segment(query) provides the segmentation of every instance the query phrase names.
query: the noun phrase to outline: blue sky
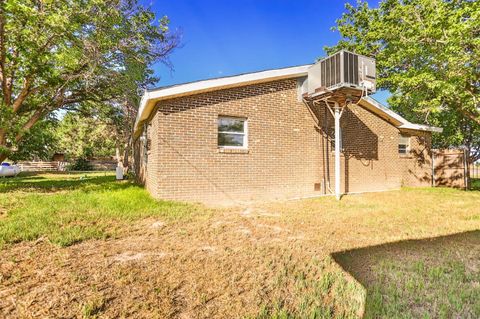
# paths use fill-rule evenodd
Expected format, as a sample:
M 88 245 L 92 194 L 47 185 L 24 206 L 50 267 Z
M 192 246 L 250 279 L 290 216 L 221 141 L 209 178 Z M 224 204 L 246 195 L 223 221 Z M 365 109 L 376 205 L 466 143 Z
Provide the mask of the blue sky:
M 344 10 L 345 1 L 329 0 L 304 1 L 284 0 L 239 0 L 235 1 L 205 0 L 143 0 L 160 16 L 167 15 L 171 21 L 171 28 L 180 30 L 182 34 L 182 46 L 172 54 L 171 58 L 174 68 L 173 72 L 161 64 L 155 65 L 155 73 L 162 78 L 157 86 L 162 86 L 210 78 L 311 63 L 318 57 L 324 56 L 323 46 L 334 45 L 339 39 L 339 34 L 330 30 Z M 376 95 L 377 100 L 384 102 L 388 94 L 384 92 Z M 378 5 L 378 0 L 373 0 L 369 2 L 373 6 Z

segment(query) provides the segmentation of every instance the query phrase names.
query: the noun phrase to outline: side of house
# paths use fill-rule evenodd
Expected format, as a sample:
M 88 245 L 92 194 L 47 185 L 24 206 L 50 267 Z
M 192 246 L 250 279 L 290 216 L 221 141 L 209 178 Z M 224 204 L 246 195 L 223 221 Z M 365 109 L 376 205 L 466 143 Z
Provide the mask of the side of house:
M 155 198 L 210 202 L 237 202 L 315 196 L 331 193 L 334 188 L 332 134 L 333 120 L 327 109 L 311 109 L 300 99 L 299 86 L 303 73 L 297 73 L 282 79 L 274 78 L 254 83 L 246 82 L 234 87 L 221 87 L 202 92 L 193 92 L 171 97 L 167 95 L 153 105 L 147 118 L 140 122 L 135 146 L 136 172 L 139 179 Z M 423 127 L 414 125 L 381 109 L 369 98 L 356 105 L 349 105 L 341 119 L 342 137 L 342 172 L 341 183 L 344 193 L 387 190 L 398 188 L 404 185 L 431 185 L 431 132 Z
M 341 156 L 341 184 L 343 193 L 352 193 L 382 191 L 400 188 L 402 186 L 431 186 L 431 132 L 399 128 L 389 119 L 383 118 L 362 107 L 369 102 L 363 101 L 357 105 L 351 105 L 345 110 L 341 120 L 342 151 Z M 333 184 L 329 188 L 334 190 L 334 178 L 333 165 L 334 161 L 333 144 L 333 117 L 324 109 L 320 119 L 325 121 L 323 132 L 328 132 L 323 147 L 326 151 L 326 160 L 324 166 L 326 170 L 325 179 Z

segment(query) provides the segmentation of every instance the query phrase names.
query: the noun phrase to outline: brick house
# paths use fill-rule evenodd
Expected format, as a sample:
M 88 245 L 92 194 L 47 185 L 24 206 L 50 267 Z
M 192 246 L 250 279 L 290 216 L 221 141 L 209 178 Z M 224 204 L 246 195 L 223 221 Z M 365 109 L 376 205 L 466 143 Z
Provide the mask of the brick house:
M 309 65 L 305 65 L 182 84 L 148 91 L 143 96 L 135 125 L 134 146 L 136 176 L 155 198 L 193 201 L 239 203 L 247 201 L 297 198 L 332 194 L 334 187 L 333 154 L 333 118 L 326 108 L 311 108 L 302 99 L 302 85 L 306 78 Z M 431 152 L 431 133 L 442 129 L 411 123 L 369 97 L 364 97 L 357 104 L 349 105 L 341 119 L 341 188 L 343 193 L 371 192 L 398 189 L 403 185 L 414 186 L 430 186 L 432 177 Z

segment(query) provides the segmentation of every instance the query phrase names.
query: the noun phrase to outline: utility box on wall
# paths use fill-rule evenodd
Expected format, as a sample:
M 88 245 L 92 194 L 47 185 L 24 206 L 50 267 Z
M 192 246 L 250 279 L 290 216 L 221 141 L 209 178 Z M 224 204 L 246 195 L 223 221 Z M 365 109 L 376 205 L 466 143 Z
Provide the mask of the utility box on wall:
M 375 60 L 371 58 L 342 50 L 319 61 L 310 67 L 308 71 L 308 93 L 312 94 L 320 91 L 333 90 L 345 87 L 365 91 L 370 94 L 375 92 L 376 88 L 376 69 Z

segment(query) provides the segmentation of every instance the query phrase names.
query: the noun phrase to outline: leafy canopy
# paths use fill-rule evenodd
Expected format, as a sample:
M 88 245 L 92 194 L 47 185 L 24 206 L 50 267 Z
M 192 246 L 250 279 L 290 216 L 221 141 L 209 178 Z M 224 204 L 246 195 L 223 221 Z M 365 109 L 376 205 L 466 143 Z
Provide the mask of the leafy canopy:
M 65 154 L 68 160 L 80 158 L 101 157 L 109 157 L 115 154 L 116 141 L 113 128 L 97 117 L 82 117 L 81 114 L 69 112 L 61 120 L 56 130 L 56 136 L 58 141 L 57 146 L 58 152 Z
M 461 129 L 468 128 L 468 132 L 480 132 L 480 1 L 456 0 L 385 0 L 380 3 L 378 8 L 370 8 L 366 1 L 358 0 L 356 5 L 346 4 L 346 11 L 338 21 L 335 29 L 341 34 L 342 38 L 335 46 L 326 48 L 328 53 L 332 53 L 342 48 L 375 57 L 377 61 L 378 83 L 380 88 L 389 90 L 393 95 L 389 101 L 390 105 L 408 118 L 444 127 L 445 132 L 441 140 L 445 144 L 451 143 L 454 145 L 467 144 L 465 133 Z
M 168 55 L 177 44 L 177 37 L 168 30 L 168 19 L 164 17 L 157 21 L 153 12 L 139 5 L 136 0 L 0 0 L 0 161 L 17 150 L 21 142 L 36 123 L 53 114 L 57 109 L 75 110 L 85 101 L 100 103 L 113 100 L 124 94 L 121 89 L 128 85 L 132 87 L 141 82 L 152 73 L 148 66 L 157 61 L 167 61 Z

